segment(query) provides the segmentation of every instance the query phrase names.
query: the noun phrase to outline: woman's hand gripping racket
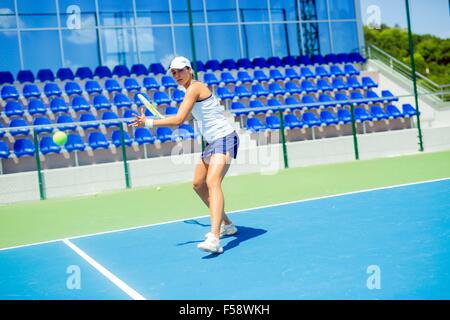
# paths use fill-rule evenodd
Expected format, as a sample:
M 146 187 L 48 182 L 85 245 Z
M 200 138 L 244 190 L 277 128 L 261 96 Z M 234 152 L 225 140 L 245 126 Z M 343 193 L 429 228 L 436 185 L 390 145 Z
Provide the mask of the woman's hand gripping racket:
M 151 113 L 156 117 L 160 119 L 166 118 L 156 109 L 156 107 L 147 100 L 142 94 L 138 94 L 138 98 L 149 111 Z M 139 115 L 135 115 L 135 120 L 131 122 L 129 126 L 137 127 L 141 126 L 145 126 L 146 117 L 145 114 L 143 107 L 141 110 L 141 114 Z

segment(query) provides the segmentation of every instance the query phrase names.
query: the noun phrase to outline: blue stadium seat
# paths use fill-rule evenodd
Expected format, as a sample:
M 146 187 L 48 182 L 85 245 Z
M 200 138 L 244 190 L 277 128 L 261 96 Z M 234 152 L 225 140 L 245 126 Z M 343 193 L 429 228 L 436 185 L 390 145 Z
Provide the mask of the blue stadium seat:
M 367 112 L 364 108 L 359 107 L 355 107 L 357 108 L 354 108 L 355 121 L 362 121 L 360 122 L 371 121 L 372 119 L 372 118 Z
M 73 81 L 71 81 L 65 83 L 65 91 L 68 96 L 74 95 L 78 95 L 82 94 L 82 90 L 78 83 Z
M 5 130 L 3 130 L 1 129 L 5 127 L 3 125 L 0 121 L 0 138 L 2 138 L 5 134 Z
M 173 77 L 171 76 L 162 76 L 161 81 L 162 86 L 165 88 L 177 88 L 178 86 Z
M 315 76 L 313 72 L 307 67 L 302 67 L 300 70 L 300 77 L 304 79 L 315 78 Z
M 131 72 L 132 76 L 134 74 L 135 76 L 148 75 L 148 71 L 144 64 L 133 64 L 131 68 Z
M 302 128 L 304 126 L 303 122 L 298 119 L 294 114 L 290 113 L 291 114 L 286 114 L 284 117 L 284 126 L 292 129 L 298 128 Z
M 134 134 L 134 140 L 140 145 L 147 143 L 153 144 L 155 140 L 155 138 L 151 132 L 146 128 L 136 128 Z
M 122 118 L 128 119 L 130 120 L 125 120 L 125 121 L 128 125 L 131 121 L 135 119 L 134 115 L 138 115 L 140 114 L 136 111 L 131 109 L 125 109 L 123 113 Z
M 370 110 L 373 120 L 380 120 L 389 119 L 389 115 L 378 105 L 375 105 L 370 107 Z
M 57 98 L 52 99 L 50 103 L 50 109 L 53 113 L 64 112 L 68 112 L 69 110 L 69 109 L 64 99 L 60 97 L 55 97 Z
M 318 104 L 316 99 L 313 96 L 309 95 L 304 95 L 301 99 L 301 103 L 303 104 L 307 104 L 306 108 L 308 109 L 319 108 L 319 104 Z
M 337 125 L 339 122 L 337 118 L 329 111 L 327 110 L 322 110 L 320 114 L 320 119 L 321 123 L 326 125 L 327 126 L 333 125 Z
M 203 76 L 203 80 L 205 84 L 209 86 L 210 85 L 217 85 L 219 84 L 219 80 L 217 78 L 214 73 L 205 73 Z
M 332 53 L 325 55 L 324 59 L 327 64 L 337 64 L 338 62 L 337 55 L 335 54 L 330 54 Z
M 348 56 L 349 62 L 361 63 L 365 63 L 366 61 L 366 59 L 359 54 L 361 53 L 355 52 L 354 53 L 350 53 Z
M 40 141 L 40 152 L 45 155 L 50 153 L 54 153 L 59 154 L 61 151 L 61 147 L 56 144 L 55 143 L 52 138 L 53 137 L 45 136 L 47 137 L 42 137 Z
M 349 58 L 349 55 L 346 53 L 339 53 L 341 54 L 337 54 L 337 63 L 347 63 L 351 62 Z
M 9 157 L 10 153 L 9 147 L 8 146 L 5 142 L 0 140 L 0 158 L 8 159 L 7 158 Z
M 228 88 L 226 87 L 218 87 L 217 90 L 217 95 L 220 99 L 224 100 L 225 99 L 232 99 L 234 96 L 234 94 L 230 92 Z
M 144 77 L 143 82 L 143 86 L 145 89 L 150 90 L 154 89 L 155 90 L 159 90 L 160 86 L 156 80 L 155 78 L 151 77 Z
M 267 76 L 263 70 L 255 70 L 253 75 L 255 80 L 257 80 L 259 82 L 266 82 L 270 80 L 268 76 Z
M 251 83 L 253 82 L 253 78 L 249 75 L 247 71 L 239 71 L 237 74 L 238 80 L 242 83 Z
M 307 111 L 302 114 L 302 120 L 305 125 L 309 127 L 320 126 L 321 126 L 321 123 L 317 118 L 312 112 Z
M 295 57 L 291 56 L 286 56 L 282 58 L 282 61 L 285 66 L 289 66 L 294 67 L 292 66 L 297 66 L 299 63 Z
M 261 57 L 257 57 L 252 60 L 252 66 L 255 68 L 267 68 L 269 67 L 265 59 L 266 58 Z
M 236 80 L 230 72 L 227 72 L 225 71 L 221 73 L 221 78 L 220 82 L 226 85 L 231 83 L 235 84 L 236 82 Z
M 331 67 L 330 65 L 330 71 L 331 75 L 336 76 L 336 77 L 339 76 L 343 76 L 345 75 L 341 68 L 340 67 L 336 65 L 332 65 Z
M 285 83 L 285 91 L 291 94 L 298 94 L 302 93 L 302 89 L 294 82 L 290 81 Z
M 4 87 L 3 85 L 1 92 L 1 96 L 3 100 L 10 99 L 18 99 L 19 97 L 19 93 L 15 87 L 14 86 L 6 85 Z
M 340 78 L 333 78 L 332 83 L 332 87 L 336 90 L 344 90 L 348 89 L 348 85 Z
M 349 88 L 354 89 L 358 89 L 362 88 L 362 86 L 360 82 L 358 81 L 356 77 L 349 77 L 347 80 L 348 89 Z
M 122 142 L 121 131 L 119 130 L 115 130 L 112 134 L 112 143 L 117 147 L 118 147 L 122 146 Z M 124 131 L 124 144 L 127 146 L 131 146 L 132 142 L 132 141 L 127 131 Z
M 362 94 L 358 91 L 352 91 L 354 92 L 350 92 L 350 100 L 364 100 L 354 103 L 355 104 L 361 105 L 362 104 L 366 104 L 367 102 Z
M 30 139 L 25 138 L 23 139 L 16 139 L 15 143 L 14 144 L 14 152 L 17 157 L 32 156 L 34 156 L 36 150 L 34 145 Z
M 319 104 L 319 106 L 322 106 L 323 108 L 335 106 L 335 104 L 328 94 L 322 93 L 324 94 L 320 94 L 318 98 Z
M 273 107 L 269 109 L 272 110 L 270 111 L 276 112 L 278 111 L 278 107 L 281 107 L 282 105 L 279 100 L 278 100 L 274 98 L 270 98 L 272 99 L 268 99 L 267 104 L 269 107 Z
M 333 87 L 325 80 L 324 79 L 321 79 L 317 80 L 317 89 L 323 91 L 333 91 Z
M 365 90 L 366 89 L 374 88 L 378 87 L 378 84 L 374 82 L 374 80 L 370 77 L 362 77 L 362 84 Z
M 159 105 L 163 105 L 165 104 L 169 105 L 171 104 L 171 100 L 168 95 L 164 92 L 160 91 L 158 91 L 154 93 L 153 98 L 154 102 L 159 106 Z
M 18 72 L 16 79 L 21 83 L 28 83 L 26 82 L 34 83 L 35 79 L 34 74 L 29 70 L 22 70 Z
M 59 68 L 57 72 L 57 79 L 58 77 L 61 81 L 70 80 L 74 80 L 75 77 L 72 70 L 69 68 Z
M 369 101 L 369 103 L 378 103 L 378 102 L 382 103 L 383 101 L 384 100 L 380 98 L 377 93 L 371 90 L 370 90 L 366 92 L 366 98 L 369 99 L 377 99 L 375 100 Z
M 95 95 L 93 99 L 93 106 L 96 110 L 107 109 L 105 110 L 110 110 L 112 106 L 111 105 L 110 100 L 109 102 L 108 98 L 103 95 Z
M 140 91 L 141 87 L 136 80 L 137 79 L 131 78 L 126 78 L 124 81 L 124 85 L 125 89 L 129 92 L 136 91 Z
M 305 80 L 301 82 L 301 87 L 302 93 L 308 93 L 317 91 L 317 90 L 312 83 L 308 80 Z
M 412 117 L 417 115 L 417 110 L 410 104 L 404 104 L 402 105 L 403 115 L 406 117 Z
M 64 146 L 65 149 L 70 152 L 79 151 L 84 151 L 86 147 L 80 135 L 78 134 L 68 134 L 67 137 L 67 141 L 65 145 Z
M 248 58 L 241 58 L 237 60 L 237 65 L 238 63 L 239 68 L 248 69 L 253 69 L 253 65 L 252 64 Z
M 5 115 L 8 117 L 19 116 L 23 116 L 24 112 L 25 112 L 23 106 L 17 101 L 8 101 L 5 106 L 4 111 Z
M 387 105 L 386 107 L 386 111 L 389 117 L 395 119 L 403 117 L 403 115 L 396 106 L 392 105 Z
M 236 95 L 240 98 L 249 98 L 253 95 L 252 94 L 251 92 L 247 90 L 246 86 L 242 86 L 244 85 L 240 86 L 237 86 L 236 85 L 234 94 Z
M 239 68 L 239 67 L 236 62 L 232 59 L 226 59 L 222 61 L 222 68 L 228 70 L 238 70 Z
M 29 101 L 27 109 L 29 114 L 33 116 L 37 114 L 41 114 L 44 115 L 47 113 L 47 109 L 42 100 L 38 99 L 33 99 Z
M 330 77 L 330 72 L 326 70 L 323 66 L 317 66 L 315 69 L 315 74 L 320 77 Z
M 155 75 L 162 74 L 166 74 L 166 70 L 165 69 L 162 65 L 163 64 L 157 63 L 152 63 L 149 69 L 151 73 Z
M 349 103 L 347 102 L 349 99 L 346 94 L 342 93 L 343 92 L 339 92 L 335 94 L 334 99 L 336 101 L 336 105 L 349 105 Z
M 89 79 L 93 79 L 94 77 L 94 75 L 92 71 L 89 67 L 80 67 L 76 70 L 75 77 L 81 79 L 79 80 Z
M 122 88 L 116 79 L 107 79 L 105 82 L 105 86 L 106 90 L 110 93 L 115 92 L 122 92 Z
M 93 114 L 89 113 L 84 113 L 80 115 L 79 122 L 88 122 L 97 121 L 96 117 Z M 85 130 L 90 128 L 97 129 L 99 128 L 99 123 L 97 122 L 90 124 L 81 124 L 80 126 Z
M 123 108 L 129 108 L 133 105 L 132 104 L 130 100 L 127 95 L 120 93 L 116 93 L 113 98 L 113 102 L 114 104 L 118 109 Z
M 103 123 L 106 128 L 115 127 L 119 127 L 120 125 L 120 121 L 118 120 L 119 118 L 117 114 L 111 111 L 107 111 L 102 114 L 102 120 L 109 121 L 111 122 L 107 123 Z
M 268 66 L 275 67 L 282 67 L 283 65 L 282 61 L 279 56 L 268 57 L 267 62 Z
M 89 137 L 88 142 L 90 147 L 94 150 L 101 148 L 107 149 L 109 146 L 110 145 L 103 133 L 99 132 L 91 132 L 89 135 Z
M 177 89 L 175 89 L 172 94 L 172 100 L 173 100 L 177 103 L 181 103 L 183 101 L 185 94 L 185 92 L 181 90 Z
M 276 81 L 280 80 L 284 80 L 285 78 L 278 69 L 270 69 L 269 72 L 269 78 L 274 80 Z
M 95 76 L 101 79 L 104 78 L 111 78 L 112 76 L 111 70 L 106 66 L 99 66 L 95 68 L 94 74 Z
M 271 130 L 279 130 L 281 127 L 281 125 L 279 117 L 277 116 L 271 115 L 273 116 L 267 116 L 265 119 L 266 127 Z
M 264 88 L 261 84 L 253 84 L 251 88 L 252 90 L 252 94 L 257 96 L 258 97 L 262 96 L 266 96 L 270 94 L 270 92 Z
M 156 130 L 156 136 L 158 140 L 160 140 L 161 143 L 163 143 L 167 141 L 171 141 L 173 132 L 172 129 L 171 129 L 167 127 L 158 127 Z
M 319 54 L 316 54 L 312 56 L 311 59 L 312 64 L 326 64 L 326 62 L 323 56 Z
M 264 131 L 267 129 L 266 126 L 261 123 L 258 118 L 249 118 L 248 117 L 246 126 L 248 131 L 255 132 Z
M 52 124 L 51 120 L 47 117 L 45 116 L 41 116 L 43 117 L 38 117 L 33 120 L 33 126 L 50 125 Z M 35 130 L 38 134 L 44 132 L 51 133 L 53 132 L 53 128 L 49 126 L 44 127 L 40 128 L 35 128 Z
M 243 103 L 239 101 L 234 101 L 236 102 L 232 102 L 230 108 L 236 116 L 244 115 L 248 115 L 250 113 L 248 112 L 238 112 L 238 110 L 247 108 L 246 107 Z
M 45 84 L 44 88 L 44 92 L 46 96 L 50 98 L 50 97 L 54 96 L 59 97 L 61 96 L 62 92 L 58 85 L 56 83 L 52 82 L 49 82 Z
M 104 91 L 103 90 L 99 83 L 95 80 L 87 80 L 85 84 L 85 89 L 86 91 L 89 95 L 94 94 L 100 94 Z
M 264 108 L 264 106 L 260 100 L 250 100 L 249 105 L 250 108 Z M 257 114 L 263 113 L 264 114 L 268 111 L 266 110 L 259 110 L 257 111 L 253 111 Z
M 27 127 L 29 126 L 27 122 L 23 119 L 19 118 L 20 119 L 12 119 L 10 123 L 9 124 L 9 128 L 22 127 Z M 21 129 L 18 129 L 10 130 L 10 134 L 13 136 L 22 135 L 28 135 L 31 129 L 25 128 Z
M 287 97 L 285 100 L 285 104 L 289 106 L 289 109 L 294 110 L 298 109 L 302 109 L 302 106 L 301 108 L 300 103 L 295 97 L 291 96 L 292 97 Z
M 381 99 L 382 98 L 384 102 L 397 102 L 399 100 L 397 96 L 396 98 L 389 90 L 383 90 L 381 93 L 382 95 Z
M 178 108 L 176 107 L 166 107 L 165 110 L 165 114 L 168 115 L 176 115 L 178 112 Z
M 275 95 L 284 95 L 286 93 L 284 89 L 276 82 L 272 82 L 274 83 L 270 83 L 268 87 L 271 94 Z
M 213 71 L 218 71 L 222 70 L 222 67 L 218 60 L 212 59 L 213 60 L 208 60 L 205 64 L 206 69 L 215 72 Z
M 130 72 L 128 68 L 124 65 L 117 65 L 113 68 L 112 73 L 113 77 L 114 75 L 120 78 L 121 77 L 128 77 L 130 76 Z
M 26 99 L 33 98 L 40 98 L 41 94 L 41 93 L 37 85 L 33 84 L 25 84 L 23 87 L 22 93 L 23 95 Z
M 52 71 L 53 70 L 47 69 L 40 69 L 37 74 L 37 78 L 42 82 L 50 81 L 51 82 L 55 81 L 55 77 Z
M 75 96 L 72 101 L 72 107 L 75 112 L 84 111 L 90 111 L 90 106 L 89 104 L 84 97 L 80 96 Z
M 361 73 L 351 64 L 348 64 L 344 65 L 344 71 L 346 75 L 351 76 L 358 75 Z
M 71 116 L 69 115 L 60 115 L 57 119 L 56 123 L 59 124 L 68 124 L 63 126 L 58 126 L 58 129 L 62 131 L 71 130 L 71 131 L 75 131 L 77 127 L 74 123 L 73 125 L 74 122 Z
M 12 84 L 14 83 L 14 78 L 11 72 L 7 71 L 4 71 L 0 72 L 0 85 L 7 84 L 7 83 Z
M 136 93 L 135 92 L 133 100 L 135 105 L 138 107 L 144 106 L 143 105 L 143 104 L 138 97 L 138 95 L 139 93 Z M 145 93 L 140 93 L 141 94 L 149 101 L 151 101 L 151 100 L 147 94 Z M 146 111 L 146 116 L 147 114 L 147 109 Z M 151 115 L 149 112 L 148 115 Z
M 192 126 L 188 124 L 181 124 L 177 129 L 173 131 L 173 139 L 175 140 L 182 139 L 180 140 L 185 140 L 194 139 L 196 136 L 194 130 Z
M 206 72 L 206 68 L 203 62 L 199 60 L 196 61 L 197 67 L 197 72 Z M 192 68 L 195 68 L 194 63 L 192 63 Z
M 338 119 L 340 124 L 344 124 L 351 123 L 352 119 L 350 112 L 346 109 L 338 109 L 337 114 Z
M 286 68 L 285 71 L 286 78 L 288 78 L 292 80 L 295 79 L 300 79 L 300 75 L 294 70 L 296 69 L 290 68 Z

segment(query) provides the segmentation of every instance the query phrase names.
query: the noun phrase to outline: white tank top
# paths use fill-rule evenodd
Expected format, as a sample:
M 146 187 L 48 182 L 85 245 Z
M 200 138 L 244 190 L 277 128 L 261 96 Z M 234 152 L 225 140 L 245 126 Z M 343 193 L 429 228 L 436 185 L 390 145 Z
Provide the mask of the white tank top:
M 193 117 L 194 117 L 198 124 L 198 128 L 200 132 L 207 142 L 210 143 L 231 133 L 235 130 L 234 129 L 227 120 L 224 115 L 224 108 L 220 104 L 218 99 L 212 94 L 209 98 L 195 103 L 192 112 Z

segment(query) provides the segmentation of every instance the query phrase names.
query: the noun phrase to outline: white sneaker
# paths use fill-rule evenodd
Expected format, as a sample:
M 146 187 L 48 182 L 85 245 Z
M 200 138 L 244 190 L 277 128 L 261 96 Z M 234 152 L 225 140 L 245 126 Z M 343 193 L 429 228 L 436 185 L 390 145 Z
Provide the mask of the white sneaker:
M 197 247 L 202 250 L 207 252 L 216 253 L 221 253 L 223 252 L 223 248 L 220 245 L 220 240 L 213 235 L 212 234 L 206 238 L 206 240 L 198 244 Z
M 233 235 L 237 233 L 237 229 L 235 225 L 232 223 L 228 225 L 224 224 L 222 224 L 220 230 L 220 237 L 226 236 Z M 205 237 L 207 237 L 213 233 L 209 232 L 206 235 L 205 233 Z

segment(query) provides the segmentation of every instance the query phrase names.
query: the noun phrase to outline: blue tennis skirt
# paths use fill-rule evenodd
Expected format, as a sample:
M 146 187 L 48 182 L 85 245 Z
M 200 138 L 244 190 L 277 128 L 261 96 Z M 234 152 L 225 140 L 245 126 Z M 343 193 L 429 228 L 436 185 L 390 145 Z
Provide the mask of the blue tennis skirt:
M 239 146 L 239 137 L 235 130 L 229 134 L 210 143 L 206 143 L 205 148 L 201 156 L 202 160 L 216 153 L 223 154 L 229 153 L 232 158 L 236 159 Z

